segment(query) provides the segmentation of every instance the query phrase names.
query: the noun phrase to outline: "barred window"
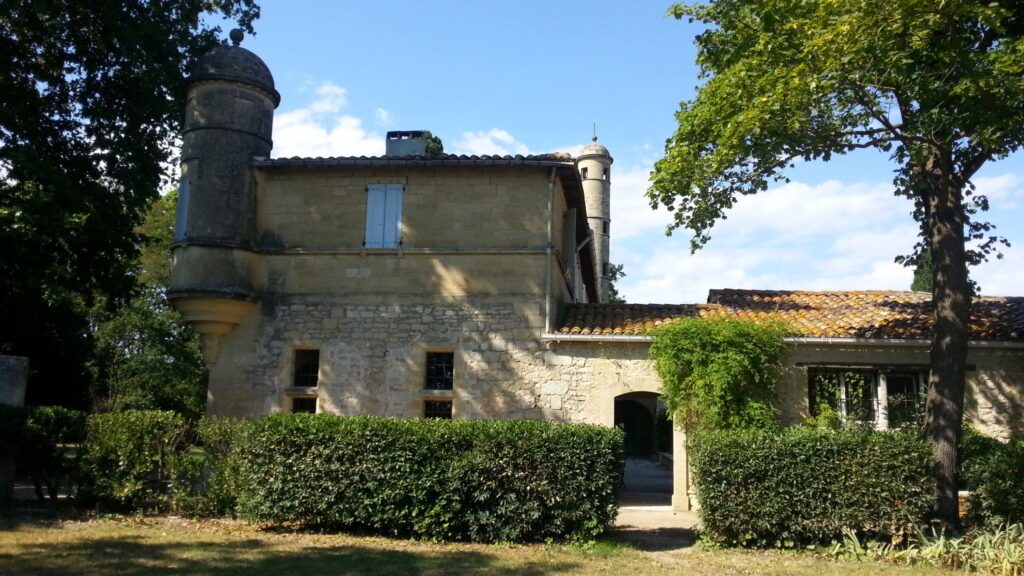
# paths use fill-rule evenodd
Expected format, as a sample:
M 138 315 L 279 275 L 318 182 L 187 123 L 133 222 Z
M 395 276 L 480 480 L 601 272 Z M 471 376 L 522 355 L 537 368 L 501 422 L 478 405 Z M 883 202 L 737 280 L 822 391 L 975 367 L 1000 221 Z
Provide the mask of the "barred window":
M 452 390 L 454 382 L 454 352 L 428 352 L 426 355 L 426 368 L 425 389 L 430 390 Z
M 441 401 L 429 400 L 424 402 L 424 417 L 428 419 L 452 419 L 452 401 L 448 400 Z
M 316 413 L 317 403 L 317 398 L 312 398 L 297 397 L 292 399 L 292 404 L 291 411 L 294 413 Z

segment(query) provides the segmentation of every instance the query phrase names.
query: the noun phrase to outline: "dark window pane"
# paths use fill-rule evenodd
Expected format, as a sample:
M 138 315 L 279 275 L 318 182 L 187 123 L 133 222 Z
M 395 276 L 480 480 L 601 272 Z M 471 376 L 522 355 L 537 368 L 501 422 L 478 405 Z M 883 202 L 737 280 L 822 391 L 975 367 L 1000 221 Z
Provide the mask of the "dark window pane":
M 316 413 L 317 399 L 315 398 L 292 398 L 292 413 Z
M 923 416 L 925 400 L 923 393 L 924 388 L 920 381 L 920 374 L 916 372 L 892 372 L 886 376 L 888 400 L 888 417 L 890 427 L 899 427 L 923 423 Z
M 818 416 L 823 407 L 828 407 L 838 412 L 841 395 L 839 374 L 833 371 L 812 368 L 809 372 L 809 404 L 811 416 Z
M 319 360 L 319 350 L 294 350 L 295 362 L 293 380 L 293 386 L 300 387 L 316 387 L 318 384 Z
M 871 422 L 875 420 L 875 402 L 874 389 L 875 375 L 873 371 L 851 371 L 842 371 L 841 375 L 846 389 L 846 414 L 848 418 L 860 422 Z
M 426 401 L 424 405 L 424 417 L 430 419 L 452 419 L 452 401 Z
M 429 390 L 452 390 L 454 381 L 454 353 L 450 352 L 428 352 L 426 356 L 426 375 L 425 388 Z

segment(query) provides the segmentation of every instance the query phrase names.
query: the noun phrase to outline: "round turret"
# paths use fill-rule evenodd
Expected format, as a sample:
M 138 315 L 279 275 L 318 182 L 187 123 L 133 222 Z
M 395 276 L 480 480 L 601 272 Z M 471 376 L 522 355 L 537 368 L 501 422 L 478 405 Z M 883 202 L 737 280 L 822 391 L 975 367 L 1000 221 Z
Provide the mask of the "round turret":
M 595 271 L 598 282 L 598 302 L 607 303 L 610 285 L 609 268 L 610 236 L 610 198 L 611 166 L 613 160 L 606 147 L 596 142 L 598 137 L 594 136 L 591 143 L 583 148 L 577 158 L 576 164 L 582 179 L 588 222 L 593 233 L 593 239 L 596 258 Z
M 234 42 L 233 46 L 217 46 L 199 58 L 193 67 L 189 76 L 186 80 L 186 84 L 190 89 L 193 84 L 201 82 L 218 81 L 246 84 L 267 94 L 273 102 L 275 107 L 280 103 L 280 94 L 276 91 L 273 77 L 269 69 L 262 59 L 250 51 L 239 46 L 243 36 L 242 32 L 236 29 L 231 31 L 231 38 Z
M 199 58 L 186 81 L 187 97 L 182 144 L 178 210 L 173 243 L 174 266 L 167 298 L 202 336 L 205 360 L 211 368 L 216 361 L 220 338 L 233 330 L 251 310 L 261 287 L 259 256 L 253 249 L 258 238 L 255 181 L 252 165 L 253 157 L 268 157 L 272 148 L 273 113 L 280 101 L 270 70 L 259 57 L 238 45 L 244 36 L 236 29 L 230 34 L 235 46 L 218 46 Z

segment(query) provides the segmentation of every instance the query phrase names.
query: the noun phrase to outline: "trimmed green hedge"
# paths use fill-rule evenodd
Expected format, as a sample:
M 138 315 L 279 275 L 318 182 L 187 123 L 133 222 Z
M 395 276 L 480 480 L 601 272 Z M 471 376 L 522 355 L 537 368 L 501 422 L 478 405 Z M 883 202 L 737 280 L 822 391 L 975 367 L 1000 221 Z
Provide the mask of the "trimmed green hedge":
M 176 457 L 172 462 L 173 474 L 173 508 L 177 513 L 189 516 L 214 517 L 235 514 L 238 494 L 242 488 L 239 464 L 235 449 L 246 425 L 246 421 L 232 418 L 216 417 L 204 417 L 198 423 L 195 430 L 193 445 L 185 452 Z
M 934 482 L 931 476 L 932 452 L 921 438 L 908 433 L 855 430 L 826 431 L 793 427 L 776 433 L 734 431 L 701 433 L 691 440 L 690 450 L 704 530 L 713 539 L 733 545 L 787 547 L 826 542 L 841 538 L 844 527 L 872 537 L 895 537 L 910 530 L 927 515 L 933 500 Z
M 175 476 L 175 467 L 183 452 L 188 448 L 189 430 L 187 422 L 181 415 L 167 411 L 126 411 L 94 415 L 89 418 L 86 444 L 83 483 L 79 490 L 85 498 L 95 500 L 98 504 L 133 510 L 157 510 L 167 508 Z
M 598 426 L 537 421 L 441 421 L 278 413 L 248 424 L 238 447 L 242 485 L 238 506 L 243 515 L 252 519 L 322 528 L 338 528 L 443 540 L 467 540 L 483 542 L 535 541 L 550 538 L 586 539 L 594 537 L 611 524 L 617 512 L 617 492 L 623 468 L 623 440 L 620 430 Z

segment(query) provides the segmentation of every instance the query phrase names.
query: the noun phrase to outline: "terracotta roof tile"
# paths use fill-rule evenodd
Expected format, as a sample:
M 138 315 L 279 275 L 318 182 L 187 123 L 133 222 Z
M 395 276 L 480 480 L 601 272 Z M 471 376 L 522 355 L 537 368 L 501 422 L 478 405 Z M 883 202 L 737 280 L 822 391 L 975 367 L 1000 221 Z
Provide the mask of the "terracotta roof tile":
M 708 304 L 692 305 L 651 305 L 577 304 L 567 308 L 559 333 L 589 335 L 647 335 L 659 326 L 683 316 L 723 314 L 749 320 L 773 320 L 785 322 L 795 331 L 794 336 L 813 337 L 895 339 L 927 339 L 930 335 L 932 309 L 929 294 L 918 292 L 883 291 L 778 291 L 724 289 L 709 291 Z M 970 331 L 972 340 L 1024 341 L 1024 297 L 983 297 L 975 299 Z

